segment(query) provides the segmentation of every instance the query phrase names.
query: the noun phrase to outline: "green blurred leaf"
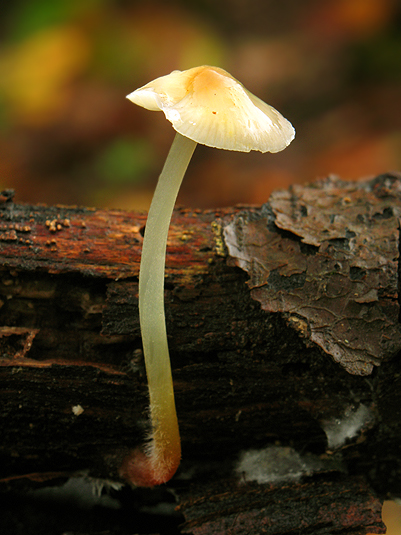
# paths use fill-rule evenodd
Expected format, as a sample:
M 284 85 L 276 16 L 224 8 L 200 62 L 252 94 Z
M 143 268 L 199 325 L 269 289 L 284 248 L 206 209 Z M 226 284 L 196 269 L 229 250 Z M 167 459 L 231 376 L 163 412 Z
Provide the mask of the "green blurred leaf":
M 399 81 L 401 78 L 401 33 L 396 31 L 383 34 L 375 35 L 373 38 L 358 44 L 355 48 L 354 52 L 353 71 L 353 78 L 363 80 L 373 80 L 377 82 Z
M 136 139 L 118 139 L 105 148 L 95 162 L 95 171 L 100 178 L 109 183 L 120 184 L 133 183 L 139 183 L 152 166 L 154 159 L 154 154 L 149 143 L 144 140 Z
M 7 25 L 10 29 L 9 38 L 16 40 L 21 40 L 36 32 L 54 25 L 63 24 L 84 13 L 92 10 L 99 5 L 109 3 L 109 0 L 36 0 L 34 1 L 26 0 L 19 3 L 12 13 L 9 16 L 11 22 Z

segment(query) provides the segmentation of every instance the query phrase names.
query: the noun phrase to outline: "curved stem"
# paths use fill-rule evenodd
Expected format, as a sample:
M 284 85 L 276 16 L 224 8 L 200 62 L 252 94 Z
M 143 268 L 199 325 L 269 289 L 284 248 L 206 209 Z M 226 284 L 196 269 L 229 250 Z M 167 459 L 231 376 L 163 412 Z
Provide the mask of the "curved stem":
M 158 484 L 166 481 L 172 477 L 179 465 L 181 456 L 181 446 L 175 404 L 170 361 L 168 348 L 164 308 L 164 278 L 166 247 L 169 226 L 177 195 L 186 170 L 196 146 L 195 142 L 177 133 L 170 150 L 157 185 L 148 214 L 143 244 L 139 280 L 139 309 L 143 348 L 149 388 L 151 421 L 152 425 L 152 440 L 147 451 L 141 477 L 149 480 L 149 484 Z

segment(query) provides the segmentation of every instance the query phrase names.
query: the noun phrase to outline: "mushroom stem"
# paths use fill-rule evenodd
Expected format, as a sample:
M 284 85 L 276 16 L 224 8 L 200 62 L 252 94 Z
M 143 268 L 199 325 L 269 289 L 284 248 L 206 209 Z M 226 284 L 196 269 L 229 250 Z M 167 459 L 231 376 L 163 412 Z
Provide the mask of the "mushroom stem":
M 164 276 L 167 239 L 170 222 L 175 203 L 181 183 L 197 143 L 177 133 L 173 142 L 157 184 L 148 214 L 142 250 L 139 280 L 139 309 L 143 348 L 148 382 L 150 402 L 150 412 L 152 428 L 151 441 L 145 453 L 146 457 L 139 462 L 137 469 L 141 472 L 133 479 L 139 479 L 143 487 L 145 479 L 149 486 L 160 484 L 169 480 L 178 468 L 181 457 L 181 446 L 175 404 L 164 311 Z

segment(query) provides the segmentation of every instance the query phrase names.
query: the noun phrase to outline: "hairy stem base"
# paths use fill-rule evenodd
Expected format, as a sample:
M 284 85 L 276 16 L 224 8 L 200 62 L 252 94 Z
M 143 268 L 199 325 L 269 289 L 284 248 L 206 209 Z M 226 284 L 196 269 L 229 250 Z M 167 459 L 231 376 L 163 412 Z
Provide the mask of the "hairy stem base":
M 151 441 L 148 447 L 141 451 L 134 451 L 127 462 L 131 469 L 125 471 L 135 485 L 139 480 L 143 486 L 159 484 L 171 478 L 180 464 L 181 450 L 180 439 L 175 404 L 164 312 L 164 278 L 167 237 L 172 214 L 180 186 L 189 162 L 196 147 L 195 142 L 177 133 L 160 176 L 152 201 L 147 220 L 143 244 L 139 280 L 139 309 L 143 348 L 149 388 L 151 422 L 152 426 Z

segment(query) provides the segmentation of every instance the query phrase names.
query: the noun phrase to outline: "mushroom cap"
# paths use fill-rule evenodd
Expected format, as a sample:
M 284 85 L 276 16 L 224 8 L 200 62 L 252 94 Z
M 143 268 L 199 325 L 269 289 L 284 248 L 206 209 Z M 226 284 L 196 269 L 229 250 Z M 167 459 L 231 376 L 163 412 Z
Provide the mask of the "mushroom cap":
M 229 150 L 247 152 L 254 150 L 262 152 L 279 152 L 289 145 L 296 135 L 292 124 L 276 110 L 248 91 L 242 84 L 221 68 L 206 66 L 200 66 L 184 71 L 176 70 L 169 74 L 158 78 L 129 94 L 127 98 L 136 104 L 152 111 L 162 111 L 178 133 L 198 143 L 212 147 Z

